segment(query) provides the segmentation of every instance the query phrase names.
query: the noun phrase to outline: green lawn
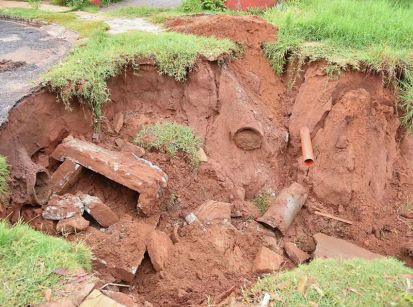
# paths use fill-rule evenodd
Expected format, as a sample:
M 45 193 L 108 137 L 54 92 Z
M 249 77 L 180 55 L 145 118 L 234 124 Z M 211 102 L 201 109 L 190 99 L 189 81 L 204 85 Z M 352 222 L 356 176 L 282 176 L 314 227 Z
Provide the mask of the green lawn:
M 412 73 L 413 69 L 413 5 L 408 5 L 408 1 L 393 0 L 297 0 L 280 4 L 264 13 L 264 18 L 279 27 L 278 41 L 265 46 L 265 52 L 277 73 L 283 73 L 287 61 L 294 61 L 300 65 L 312 61 L 323 59 L 329 64 L 327 72 L 332 73 L 349 69 L 380 73 L 388 84 L 401 89 L 401 105 L 405 112 L 402 120 L 406 127 L 413 128 L 413 114 L 412 105 L 413 89 L 412 85 L 413 81 Z
M 246 303 L 251 304 L 260 300 L 266 291 L 272 296 L 271 306 L 317 306 L 321 307 L 340 306 L 372 306 L 376 307 L 385 306 L 412 306 L 413 302 L 413 270 L 404 266 L 401 262 L 391 258 L 370 261 L 359 259 L 355 259 L 343 261 L 337 260 L 323 260 L 317 259 L 306 265 L 302 265 L 293 270 L 267 276 L 261 279 L 249 290 L 244 293 Z
M 6 157 L 0 155 L 0 201 L 3 195 L 4 196 L 8 191 L 8 186 L 9 170 Z
M 0 306 L 27 306 L 30 304 L 37 304 L 41 302 L 44 296 L 43 291 L 47 289 L 55 289 L 60 286 L 59 283 L 63 277 L 52 272 L 57 268 L 74 269 L 82 268 L 86 270 L 91 270 L 91 253 L 87 248 L 80 244 L 75 245 L 62 239 L 49 236 L 34 230 L 28 226 L 23 224 L 16 224 L 10 228 L 4 221 L 0 221 Z

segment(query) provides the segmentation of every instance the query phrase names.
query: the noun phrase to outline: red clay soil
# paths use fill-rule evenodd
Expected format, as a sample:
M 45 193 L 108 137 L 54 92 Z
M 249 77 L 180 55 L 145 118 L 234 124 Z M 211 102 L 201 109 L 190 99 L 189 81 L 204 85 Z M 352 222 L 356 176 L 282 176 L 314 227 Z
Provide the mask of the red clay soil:
M 261 44 L 275 39 L 277 30 L 258 17 L 241 17 L 218 15 L 176 19 L 167 24 L 176 31 L 230 38 L 247 45 L 244 57 L 221 64 L 201 59 L 184 84 L 159 74 L 153 65 L 141 65 L 139 75 L 129 70 L 109 81 L 112 102 L 105 106 L 101 134 L 93 134 L 90 112 L 76 104 L 72 112 L 65 110 L 52 94 L 43 90 L 25 99 L 10 113 L 8 125 L 0 132 L 0 153 L 7 155 L 12 166 L 11 207 L 4 214 L 12 213 L 13 221 L 20 216 L 35 227 L 53 232 L 53 222 L 41 220 L 41 208 L 33 208 L 17 201 L 23 197 L 13 197 L 13 191 L 20 191 L 25 179 L 13 173 L 18 161 L 14 148 L 24 147 L 35 162 L 40 161 L 52 173 L 59 163 L 48 157 L 65 136 L 71 134 L 109 149 L 120 150 L 144 124 L 163 121 L 174 121 L 191 126 L 203 141 L 208 160 L 197 169 L 192 168 L 184 156 L 171 157 L 163 153 L 147 152 L 144 158 L 158 165 L 169 177 L 168 190 L 163 197 L 160 213 L 148 219 L 138 216 L 136 210 L 136 193 L 88 170 L 84 171 L 79 181 L 69 192 L 81 192 L 97 196 L 121 217 L 119 222 L 103 230 L 94 222 L 85 232 L 69 236 L 70 240 L 85 240 L 95 252 L 94 268 L 97 275 L 105 281 L 117 280 L 110 268 L 119 258 L 141 262 L 130 288 L 121 290 L 133 295 L 137 303 L 150 302 L 157 306 L 205 305 L 209 302 L 219 303 L 242 286 L 254 282 L 256 276 L 252 271 L 252 263 L 262 245 L 281 255 L 284 242 L 291 241 L 310 254 L 315 249 L 313 235 L 319 232 L 346 239 L 379 254 L 396 256 L 412 264 L 411 258 L 403 254 L 402 246 L 412 239 L 412 220 L 404 217 L 412 207 L 403 206 L 413 195 L 413 140 L 400 125 L 395 109 L 396 100 L 392 92 L 384 87 L 380 76 L 346 71 L 333 80 L 326 75 L 323 63 L 311 64 L 306 68 L 301 81 L 291 93 L 287 91 L 287 82 L 275 75 L 260 48 Z M 262 226 L 247 216 L 227 220 L 204 227 L 185 224 L 184 217 L 207 200 L 243 203 L 262 192 L 277 193 L 295 180 L 309 189 L 309 198 L 284 237 Z M 163 271 L 156 273 L 145 250 L 148 225 L 176 238 Z M 247 151 L 240 149 L 232 140 L 233 132 L 241 127 L 255 125 L 262 135 L 262 146 L 258 149 Z M 303 125 L 310 127 L 316 160 L 313 169 L 305 169 L 301 163 L 298 130 Z M 314 214 L 317 210 L 353 221 L 350 225 Z M 124 124 L 119 134 L 114 131 L 114 118 L 120 113 L 124 114 Z M 285 267 L 293 267 L 292 262 L 287 260 Z

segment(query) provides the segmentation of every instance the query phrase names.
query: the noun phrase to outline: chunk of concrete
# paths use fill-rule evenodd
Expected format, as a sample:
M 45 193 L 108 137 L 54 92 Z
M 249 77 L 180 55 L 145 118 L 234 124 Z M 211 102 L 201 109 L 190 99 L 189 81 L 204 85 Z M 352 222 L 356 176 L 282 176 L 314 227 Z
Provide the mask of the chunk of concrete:
M 104 227 L 108 227 L 114 224 L 119 221 L 119 217 L 107 206 L 97 197 L 84 194 L 80 194 L 79 196 L 84 205 L 85 211 L 93 217 L 100 225 Z
M 105 295 L 101 292 L 100 291 L 95 289 L 90 293 L 80 305 L 79 307 L 103 307 L 101 306 L 110 307 L 124 307 L 124 305 L 120 304 L 114 300 Z
M 78 179 L 82 171 L 83 167 L 77 163 L 74 162 L 67 158 L 57 169 L 53 174 L 51 178 L 52 189 L 53 193 L 60 194 L 66 192 Z
M 262 247 L 260 251 L 258 253 L 254 261 L 253 267 L 253 271 L 256 273 L 260 274 L 269 273 L 279 270 L 281 266 L 284 261 L 284 258 L 269 249 L 265 247 Z
M 360 258 L 364 258 L 369 260 L 378 258 L 382 258 L 383 256 L 369 251 L 345 240 L 333 237 L 320 233 L 314 235 L 317 245 L 314 254 L 314 258 L 339 258 L 343 259 Z
M 127 307 L 134 307 L 135 305 L 135 304 L 132 298 L 128 295 L 124 293 L 115 291 L 103 290 L 102 291 L 105 295 L 109 297 L 118 303 Z
M 300 249 L 293 243 L 292 242 L 288 242 L 284 244 L 284 248 L 286 253 L 291 260 L 297 265 L 303 263 L 311 258 L 311 256 Z
M 86 230 L 89 225 L 89 222 L 80 215 L 76 215 L 70 218 L 64 219 L 63 219 L 58 222 L 56 226 L 56 230 L 64 235 L 75 233 Z
M 215 221 L 226 220 L 230 220 L 231 216 L 231 203 L 220 202 L 211 200 L 207 200 L 209 201 L 204 202 L 201 206 L 196 209 L 195 214 L 202 223 L 209 223 Z
M 57 160 L 62 161 L 68 157 L 77 163 L 139 193 L 137 208 L 147 215 L 152 214 L 157 206 L 162 190 L 167 186 L 168 177 L 159 167 L 146 160 L 127 153 L 109 150 L 88 142 L 77 139 L 69 136 L 58 146 L 51 156 Z
M 66 194 L 61 196 L 54 194 L 50 199 L 48 203 L 44 208 L 42 214 L 43 218 L 53 220 L 59 220 L 66 219 L 72 217 L 76 215 L 82 215 L 84 211 L 84 206 L 80 198 L 74 195 L 70 194 Z
M 173 243 L 167 234 L 161 231 L 155 230 L 150 235 L 148 239 L 147 246 L 147 250 L 152 264 L 156 272 L 162 271 L 165 267 L 166 262 L 167 262 L 170 251 L 173 247 Z

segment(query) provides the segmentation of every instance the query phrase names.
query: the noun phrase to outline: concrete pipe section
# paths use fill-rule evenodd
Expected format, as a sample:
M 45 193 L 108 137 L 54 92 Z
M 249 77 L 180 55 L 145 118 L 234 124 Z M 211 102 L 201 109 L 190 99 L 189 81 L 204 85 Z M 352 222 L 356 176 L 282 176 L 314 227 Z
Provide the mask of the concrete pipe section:
M 77 35 L 58 25 L 37 25 L 14 21 L 0 19 L 0 111 L 0 126 L 3 126 L 7 121 L 9 111 L 24 97 L 30 94 L 40 82 L 40 75 L 46 71 L 53 65 L 59 61 L 69 50 L 73 41 L 77 39 Z

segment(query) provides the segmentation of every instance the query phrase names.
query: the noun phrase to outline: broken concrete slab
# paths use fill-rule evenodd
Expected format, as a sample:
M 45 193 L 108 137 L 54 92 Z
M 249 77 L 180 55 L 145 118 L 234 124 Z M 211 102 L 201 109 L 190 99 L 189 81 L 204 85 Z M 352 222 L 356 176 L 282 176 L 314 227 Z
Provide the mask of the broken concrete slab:
M 50 199 L 48 203 L 44 208 L 42 213 L 42 217 L 46 219 L 53 220 L 60 220 L 70 218 L 76 215 L 82 215 L 84 211 L 84 206 L 82 202 L 79 197 L 71 194 L 66 194 L 62 196 L 54 194 Z
M 308 196 L 307 191 L 303 186 L 295 182 L 288 187 L 282 190 L 275 200 L 270 202 L 269 208 L 263 216 L 257 220 L 259 222 L 271 227 L 271 228 L 280 230 L 284 235 L 292 223 L 295 217 L 300 210 L 304 204 Z
M 139 197 L 137 206 L 144 214 L 149 215 L 155 211 L 156 205 L 162 191 L 167 185 L 168 177 L 159 167 L 146 160 L 123 152 L 113 151 L 109 150 L 88 142 L 77 139 L 69 136 L 60 144 L 52 154 L 53 158 L 62 161 L 67 158 L 69 158 L 83 166 L 139 193 Z
M 173 247 L 173 243 L 167 234 L 158 230 L 154 230 L 149 236 L 147 244 L 147 249 L 150 259 L 155 271 L 159 272 L 163 270 L 167 261 L 170 252 Z
M 103 294 L 104 294 L 112 299 L 118 303 L 124 306 L 128 307 L 132 307 L 136 306 L 132 298 L 128 295 L 124 293 L 115 291 L 106 290 L 102 290 Z
M 74 216 L 70 218 L 60 220 L 57 224 L 56 226 L 56 230 L 64 235 L 66 235 L 83 231 L 88 227 L 90 223 L 79 214 Z
M 66 159 L 57 169 L 53 174 L 51 178 L 52 189 L 53 193 L 60 194 L 66 192 L 78 179 L 83 169 L 83 167 L 77 163 L 76 163 L 69 159 Z
M 314 253 L 314 258 L 339 258 L 343 259 L 360 258 L 364 258 L 369 260 L 384 257 L 384 256 L 371 252 L 363 248 L 356 245 L 345 240 L 333 237 L 320 233 L 313 236 L 317 244 L 316 249 Z
M 286 253 L 291 260 L 297 265 L 301 264 L 310 259 L 312 257 L 311 256 L 300 249 L 293 243 L 291 242 L 287 242 L 284 244 L 284 248 Z
M 284 261 L 284 258 L 269 249 L 265 247 L 262 247 L 258 253 L 254 261 L 253 267 L 253 271 L 256 273 L 260 274 L 269 273 L 279 270 L 281 266 Z
M 79 197 L 83 203 L 85 211 L 93 217 L 100 225 L 104 227 L 108 227 L 114 224 L 119 221 L 119 217 L 107 206 L 97 197 L 84 194 L 79 194 Z
M 231 203 L 220 202 L 212 200 L 208 200 L 199 206 L 194 213 L 197 217 L 202 223 L 209 223 L 215 221 L 230 220 L 231 216 Z
M 112 299 L 107 296 L 106 296 L 101 292 L 100 291 L 95 289 L 90 293 L 80 305 L 79 307 L 103 307 L 101 306 L 110 307 L 123 307 L 125 306 L 121 304 Z

